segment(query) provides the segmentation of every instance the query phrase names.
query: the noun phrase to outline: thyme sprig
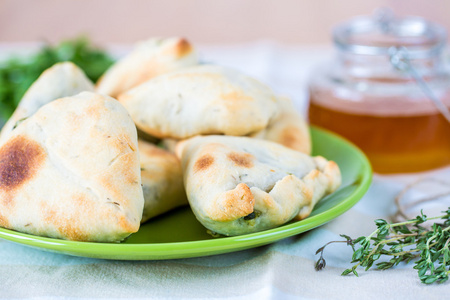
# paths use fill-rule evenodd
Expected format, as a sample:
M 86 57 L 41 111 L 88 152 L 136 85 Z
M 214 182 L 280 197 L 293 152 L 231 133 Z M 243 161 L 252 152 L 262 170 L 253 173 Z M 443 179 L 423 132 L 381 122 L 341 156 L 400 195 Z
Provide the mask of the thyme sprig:
M 373 267 L 374 263 L 382 257 L 390 257 L 389 260 L 382 261 L 375 264 L 376 268 L 382 270 L 391 268 L 402 262 L 408 263 L 416 258 L 414 269 L 416 269 L 421 282 L 426 284 L 437 283 L 443 283 L 449 279 L 450 271 L 450 206 L 442 215 L 429 218 L 421 211 L 420 215 L 413 219 L 402 222 L 394 223 L 389 223 L 382 219 L 375 220 L 377 229 L 368 236 L 362 236 L 355 239 L 345 235 L 340 235 L 346 239 L 343 241 L 332 241 L 317 250 L 316 254 L 320 253 L 320 257 L 315 266 L 316 270 L 320 270 L 324 268 L 326 264 L 323 254 L 325 247 L 332 243 L 345 243 L 353 248 L 352 262 L 353 266 L 342 273 L 343 276 L 352 273 L 358 276 L 357 267 L 363 267 L 366 271 Z M 442 223 L 434 223 L 430 229 L 420 225 L 429 220 L 443 220 Z

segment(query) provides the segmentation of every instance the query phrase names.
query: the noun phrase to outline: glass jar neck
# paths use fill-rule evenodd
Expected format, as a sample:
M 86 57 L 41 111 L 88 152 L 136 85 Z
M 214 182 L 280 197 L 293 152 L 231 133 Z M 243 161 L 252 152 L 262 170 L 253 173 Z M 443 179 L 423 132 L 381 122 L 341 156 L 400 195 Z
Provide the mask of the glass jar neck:
M 425 76 L 438 72 L 442 69 L 442 55 L 446 42 L 446 31 L 442 26 L 419 17 L 409 17 L 397 18 L 390 10 L 380 10 L 372 17 L 365 16 L 352 19 L 335 27 L 333 31 L 333 40 L 338 52 L 338 60 L 345 68 L 355 76 L 367 76 L 369 71 L 371 75 L 384 77 L 387 73 L 392 76 L 401 76 L 399 65 L 405 62 L 411 65 Z
M 358 54 L 342 49 L 338 49 L 337 54 L 337 62 L 341 70 L 350 76 L 356 78 L 364 78 L 377 80 L 390 79 L 397 79 L 404 80 L 410 77 L 409 75 L 396 69 L 392 61 L 392 55 L 387 54 L 381 55 L 376 55 Z M 425 77 L 429 77 L 439 73 L 443 70 L 444 65 L 442 51 L 431 51 L 426 55 L 419 57 L 408 58 L 407 62 L 413 66 L 417 70 Z

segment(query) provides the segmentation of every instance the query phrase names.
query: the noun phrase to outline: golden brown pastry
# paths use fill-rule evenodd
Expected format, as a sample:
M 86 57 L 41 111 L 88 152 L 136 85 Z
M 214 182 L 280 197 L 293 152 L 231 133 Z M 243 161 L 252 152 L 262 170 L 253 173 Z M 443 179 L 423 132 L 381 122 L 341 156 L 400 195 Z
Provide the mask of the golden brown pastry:
M 301 219 L 307 217 L 311 212 L 314 206 L 321 198 L 337 189 L 341 182 L 341 176 L 337 164 L 322 157 L 311 157 L 307 155 L 272 142 L 246 137 L 218 136 L 198 136 L 178 144 L 177 153 L 181 157 L 182 163 L 185 187 L 190 205 L 198 220 L 207 228 L 217 233 L 230 236 L 255 232 L 279 226 L 297 217 Z
M 94 87 L 92 83 L 86 76 L 82 70 L 74 64 L 70 62 L 58 63 L 43 72 L 40 76 L 29 88 L 21 100 L 13 114 L 4 126 L 0 134 L 0 144 L 7 138 L 18 122 L 22 121 L 32 115 L 42 106 L 56 99 L 69 96 L 72 96 L 84 91 L 93 91 Z
M 272 120 L 266 128 L 256 133 L 249 135 L 251 137 L 272 141 L 278 143 L 294 150 L 296 150 L 306 154 L 311 154 L 311 139 L 308 125 L 305 120 L 296 109 L 290 99 L 285 97 L 279 97 L 280 112 L 276 118 Z
M 144 203 L 141 182 L 136 128 L 124 107 L 114 99 L 89 92 L 84 92 L 76 96 L 59 99 L 46 104 L 33 115 L 20 124 L 0 148 L 0 226 L 35 235 L 81 241 L 112 242 L 120 241 L 139 229 Z
M 164 213 L 177 207 L 188 204 L 183 184 L 183 178 L 180 161 L 174 154 L 167 151 L 145 141 L 139 140 L 138 143 L 140 158 L 141 173 L 143 193 L 145 202 L 142 220 L 142 223 L 153 217 Z
M 171 38 L 153 38 L 139 43 L 133 51 L 110 67 L 100 79 L 96 87 L 97 92 L 114 97 L 152 78 L 164 73 L 198 64 L 198 56 L 192 45 L 185 39 L 177 37 Z
M 118 99 L 127 109 L 139 129 L 155 137 L 182 139 L 198 135 L 216 134 L 235 135 L 246 135 L 264 129 L 277 114 L 279 110 L 276 98 L 270 88 L 252 78 L 232 69 L 213 65 L 201 65 L 165 74 L 150 80 L 120 95 Z

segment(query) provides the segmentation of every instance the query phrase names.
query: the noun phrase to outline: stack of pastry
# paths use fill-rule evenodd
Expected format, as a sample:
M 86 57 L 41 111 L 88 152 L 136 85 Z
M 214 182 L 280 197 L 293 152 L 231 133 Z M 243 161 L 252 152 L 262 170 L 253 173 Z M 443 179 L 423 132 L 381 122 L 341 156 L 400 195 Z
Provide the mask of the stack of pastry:
M 0 226 L 36 235 L 83 241 L 118 242 L 139 229 L 140 224 L 179 206 L 189 204 L 197 219 L 209 230 L 224 235 L 239 235 L 276 227 L 296 218 L 306 218 L 319 200 L 339 187 L 341 178 L 338 166 L 322 157 L 310 157 L 311 143 L 307 124 L 297 112 L 289 99 L 276 96 L 268 86 L 235 70 L 220 66 L 200 64 L 195 50 L 189 42 L 180 38 L 154 38 L 139 44 L 134 50 L 111 67 L 94 86 L 77 66 L 67 62 L 58 64 L 44 72 L 26 93 L 12 117 L 3 128 L 0 137 Z

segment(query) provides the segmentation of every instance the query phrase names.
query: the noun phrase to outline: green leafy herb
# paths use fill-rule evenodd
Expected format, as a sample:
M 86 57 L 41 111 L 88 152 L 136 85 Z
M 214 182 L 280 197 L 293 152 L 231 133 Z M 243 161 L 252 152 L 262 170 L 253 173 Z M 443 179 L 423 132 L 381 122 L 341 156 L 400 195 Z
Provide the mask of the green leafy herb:
M 81 37 L 71 40 L 64 41 L 55 46 L 48 44 L 43 46 L 37 53 L 30 57 L 14 57 L 0 64 L 0 118 L 7 119 L 12 113 L 28 88 L 40 75 L 43 71 L 58 62 L 67 61 L 71 61 L 80 67 L 93 82 L 96 82 L 108 67 L 112 65 L 113 59 L 102 50 L 94 47 L 87 38 Z
M 351 246 L 353 250 L 352 262 L 354 265 L 350 268 L 345 270 L 341 275 L 347 275 L 352 273 L 358 276 L 356 269 L 362 266 L 367 272 L 381 256 L 388 257 L 391 259 L 377 263 L 375 267 L 382 270 L 391 268 L 402 262 L 408 263 L 415 258 L 415 264 L 414 269 L 416 269 L 421 282 L 426 284 L 437 283 L 443 283 L 449 279 L 450 271 L 450 206 L 442 215 L 430 218 L 422 213 L 414 219 L 409 220 L 397 223 L 389 223 L 382 219 L 375 220 L 377 229 L 368 236 L 362 236 L 355 239 L 342 235 L 347 240 L 343 241 L 333 241 L 328 243 L 324 246 L 317 250 L 316 254 L 320 253 L 320 257 L 316 264 L 316 270 L 320 270 L 324 268 L 326 264 L 323 254 L 325 247 L 330 244 L 336 242 L 345 243 Z M 443 220 L 443 223 L 434 223 L 431 228 L 426 228 L 420 225 L 429 220 Z

